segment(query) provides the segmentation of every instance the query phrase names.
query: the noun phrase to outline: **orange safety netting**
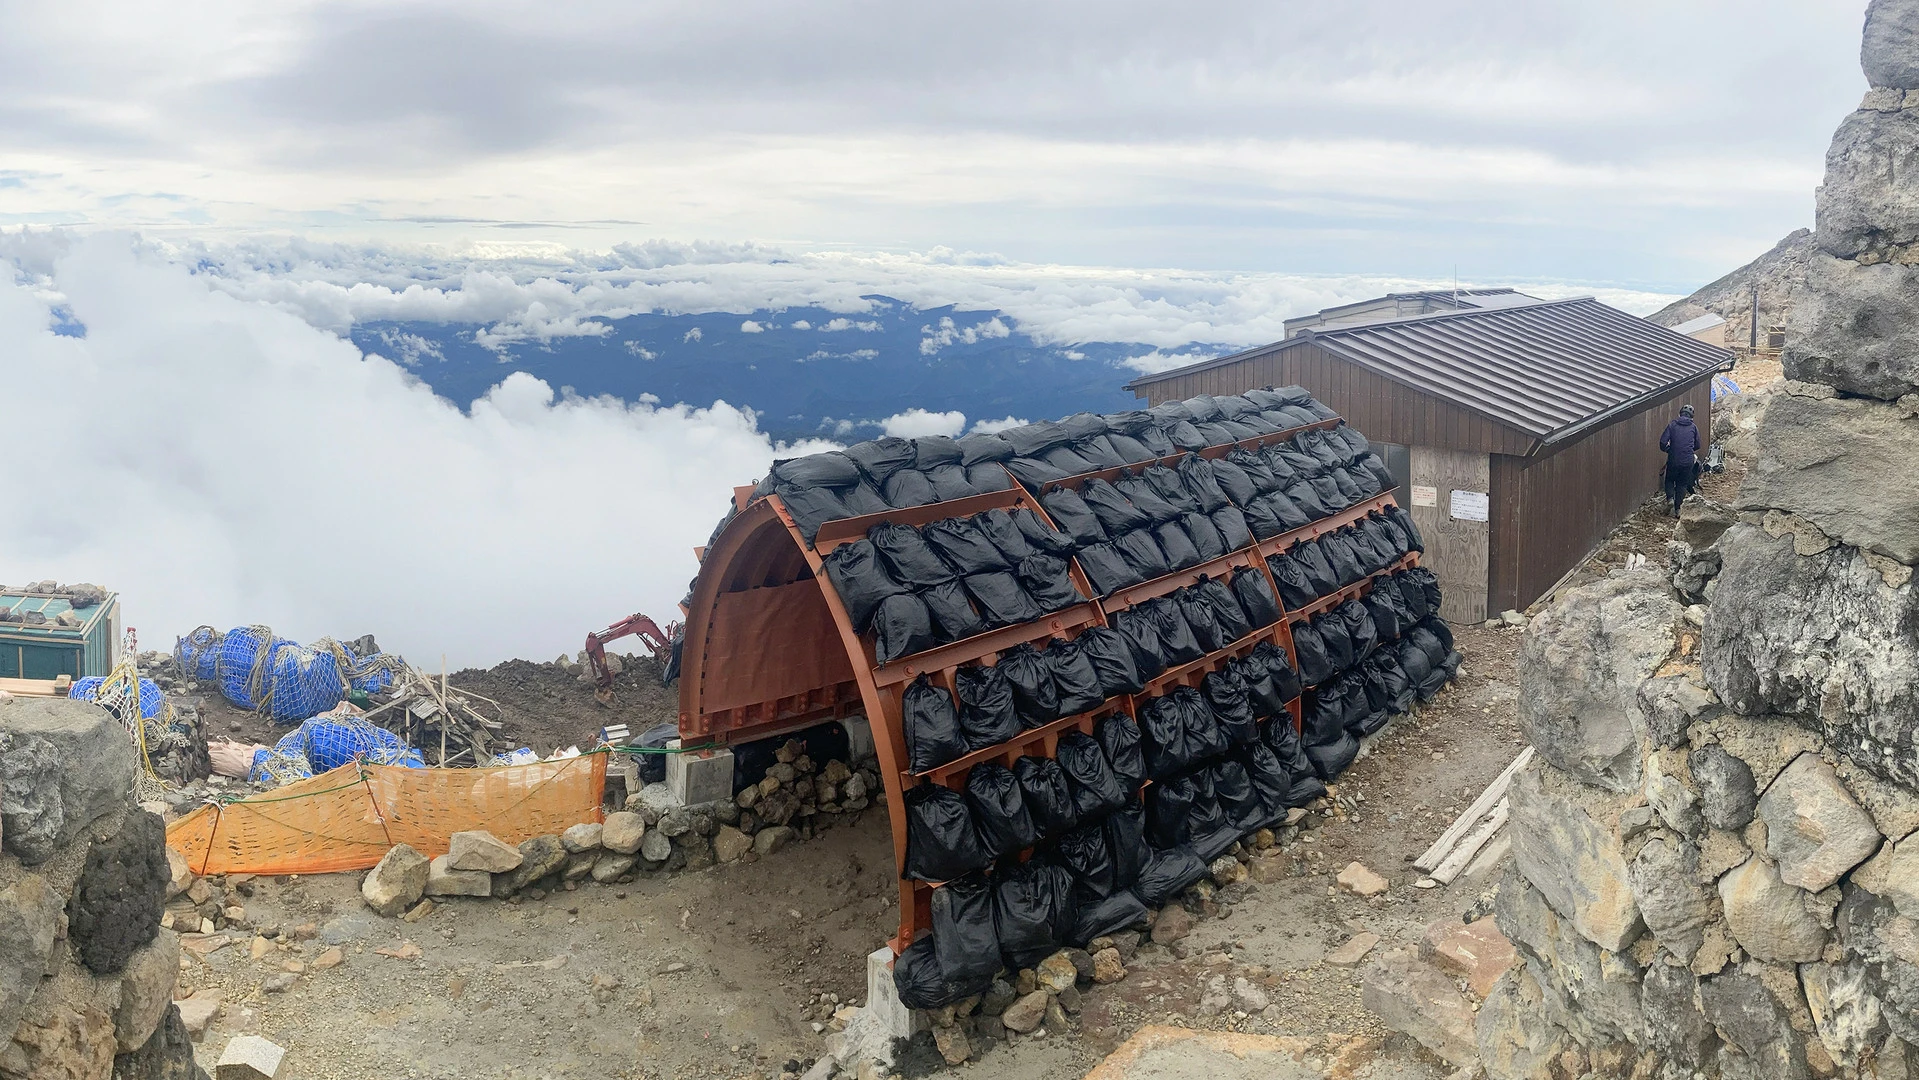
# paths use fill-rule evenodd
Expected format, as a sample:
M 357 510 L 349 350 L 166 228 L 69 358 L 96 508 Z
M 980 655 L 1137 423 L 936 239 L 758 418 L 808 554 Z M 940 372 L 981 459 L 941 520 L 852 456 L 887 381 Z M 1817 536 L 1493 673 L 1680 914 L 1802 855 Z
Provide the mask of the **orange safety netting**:
M 278 874 L 339 872 L 372 867 L 396 844 L 405 843 L 429 857 L 445 853 L 454 832 L 484 829 L 510 845 L 575 824 L 600 821 L 607 755 L 592 753 L 569 758 L 518 766 L 475 769 L 418 769 L 353 763 L 243 801 L 203 807 L 167 827 L 168 844 L 181 852 L 194 872 Z

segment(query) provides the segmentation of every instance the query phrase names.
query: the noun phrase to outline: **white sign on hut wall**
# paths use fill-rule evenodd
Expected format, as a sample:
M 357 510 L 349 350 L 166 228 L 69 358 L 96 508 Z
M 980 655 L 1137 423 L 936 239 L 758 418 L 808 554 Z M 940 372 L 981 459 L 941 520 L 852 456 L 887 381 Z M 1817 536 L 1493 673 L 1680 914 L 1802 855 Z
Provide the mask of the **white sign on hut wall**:
M 1450 514 L 1452 518 L 1460 520 L 1484 522 L 1489 520 L 1489 493 L 1454 489 L 1450 495 Z
M 1421 485 L 1412 485 L 1411 490 L 1412 504 L 1417 507 L 1437 507 L 1437 488 L 1433 486 Z

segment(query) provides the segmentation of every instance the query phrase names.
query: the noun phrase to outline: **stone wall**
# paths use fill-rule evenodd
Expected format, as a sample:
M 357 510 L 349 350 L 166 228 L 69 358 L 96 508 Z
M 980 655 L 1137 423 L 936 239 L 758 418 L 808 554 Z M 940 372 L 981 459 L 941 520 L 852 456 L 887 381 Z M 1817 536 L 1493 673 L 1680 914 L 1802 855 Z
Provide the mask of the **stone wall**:
M 180 938 L 159 924 L 170 878 L 161 819 L 131 804 L 136 765 L 133 747 L 125 731 L 103 708 L 71 699 L 0 698 L 0 1041 L 0 1080 L 205 1079 L 195 1064 L 172 999 L 180 962 Z
M 1523 716 L 1539 757 L 1510 790 L 1513 863 L 1500 887 L 1494 916 L 1524 961 L 1498 984 L 1477 1018 L 1477 1044 L 1488 1077 L 1871 1077 L 1919 1077 L 1919 610 L 1910 578 L 1919 550 L 1919 228 L 1919 182 L 1903 164 L 1919 147 L 1919 0 L 1876 0 L 1868 14 L 1863 61 L 1874 88 L 1835 137 L 1818 203 L 1818 254 L 1787 345 L 1785 389 L 1770 396 L 1754 432 L 1752 468 L 1735 505 L 1708 516 L 1731 522 L 1721 534 L 1674 541 L 1670 573 L 1621 573 L 1571 593 L 1530 627 L 1521 665 Z

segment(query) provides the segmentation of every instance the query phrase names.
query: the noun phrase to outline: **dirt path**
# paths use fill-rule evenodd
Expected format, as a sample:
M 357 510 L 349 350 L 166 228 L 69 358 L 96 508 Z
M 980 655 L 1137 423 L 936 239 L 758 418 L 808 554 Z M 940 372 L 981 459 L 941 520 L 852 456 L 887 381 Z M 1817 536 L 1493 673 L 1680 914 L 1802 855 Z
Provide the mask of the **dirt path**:
M 370 1077 L 777 1077 L 785 1063 L 818 1056 L 835 1002 L 856 1003 L 864 994 L 864 958 L 894 923 L 895 888 L 886 818 L 869 811 L 759 862 L 562 892 L 537 901 L 452 900 L 414 924 L 375 917 L 359 899 L 356 874 L 255 880 L 234 889 L 254 926 L 291 933 L 305 925 L 318 936 L 250 957 L 248 939 L 188 963 L 186 988 L 221 987 L 230 1005 L 200 1049 L 209 1067 L 232 1033 L 259 1032 L 289 1047 L 286 1080 L 343 1080 Z M 1279 883 L 1228 889 L 1217 918 L 1205 918 L 1177 948 L 1143 947 L 1126 981 L 1088 993 L 1078 1035 L 987 1048 L 981 1059 L 993 1075 L 1025 1080 L 1077 1077 L 1143 1023 L 1165 1021 L 1231 1027 L 1231 1016 L 1201 1016 L 1200 986 L 1214 974 L 1246 975 L 1283 1008 L 1285 1023 L 1242 1022 L 1245 1031 L 1385 1033 L 1359 1005 L 1356 974 L 1319 963 L 1325 952 L 1362 928 L 1391 943 L 1413 941 L 1428 922 L 1471 906 L 1481 883 L 1463 881 L 1448 889 L 1417 891 L 1410 862 L 1518 751 L 1513 668 L 1517 631 L 1458 630 L 1466 662 L 1460 679 L 1415 719 L 1397 722 L 1341 780 L 1337 810 L 1317 815 L 1293 852 L 1297 875 Z M 1390 878 L 1390 894 L 1370 902 L 1328 893 L 1333 873 L 1355 859 Z M 331 944 L 344 950 L 341 967 L 301 973 L 281 992 L 262 989 L 291 962 L 309 965 Z M 916 1073 L 938 1060 L 918 1052 Z

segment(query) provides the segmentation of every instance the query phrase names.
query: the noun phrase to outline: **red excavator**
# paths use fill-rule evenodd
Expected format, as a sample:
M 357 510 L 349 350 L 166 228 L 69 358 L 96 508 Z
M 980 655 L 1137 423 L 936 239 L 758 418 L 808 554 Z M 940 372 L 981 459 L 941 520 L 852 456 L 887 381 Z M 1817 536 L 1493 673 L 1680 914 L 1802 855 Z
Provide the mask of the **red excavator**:
M 585 648 L 596 684 L 595 697 L 602 705 L 612 705 L 613 676 L 605 661 L 605 644 L 632 634 L 638 636 L 654 657 L 670 656 L 672 643 L 681 633 L 681 623 L 671 623 L 664 632 L 650 617 L 635 613 L 601 631 L 587 634 Z

